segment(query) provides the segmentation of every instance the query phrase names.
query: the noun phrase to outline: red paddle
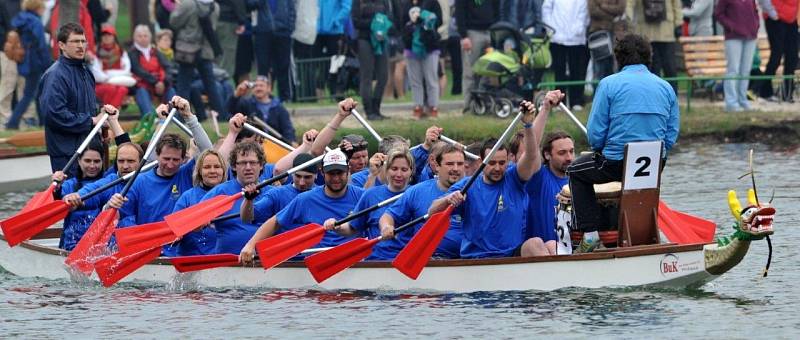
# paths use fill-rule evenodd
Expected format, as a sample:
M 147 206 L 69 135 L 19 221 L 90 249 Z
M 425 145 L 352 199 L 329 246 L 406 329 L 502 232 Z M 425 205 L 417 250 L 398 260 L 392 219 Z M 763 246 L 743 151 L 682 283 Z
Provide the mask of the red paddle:
M 416 279 L 422 271 L 449 228 L 450 224 L 450 216 L 454 207 L 451 206 L 444 210 L 433 215 L 422 227 L 409 242 L 404 249 L 399 252 L 392 265 L 401 272 L 412 279 Z M 480 166 L 460 191 L 464 195 L 469 188 L 482 173 L 482 172 L 495 153 L 506 139 L 517 122 L 521 119 L 523 112 L 521 111 L 512 121 L 503 133 L 491 150 L 483 160 Z
M 161 249 L 158 248 L 148 250 L 134 253 L 118 252 L 96 262 L 95 268 L 104 287 L 109 287 L 122 279 L 137 269 L 155 259 L 160 255 Z
M 208 224 L 216 217 L 232 208 L 235 201 L 243 196 L 243 191 L 232 195 L 220 195 L 173 213 L 164 217 L 164 221 L 116 230 L 117 240 L 121 249 L 130 252 L 152 249 L 173 242 L 188 233 L 204 225 Z M 279 175 L 263 181 L 256 186 L 260 189 L 275 182 L 280 181 L 294 173 L 321 161 L 324 155 L 320 155 Z
M 324 236 L 325 232 L 325 228 L 321 225 L 316 223 L 309 223 L 304 226 L 267 238 L 256 243 L 256 250 L 261 260 L 262 265 L 265 269 L 269 269 L 299 254 L 304 250 L 309 248 L 320 242 Z M 336 227 L 346 223 L 380 208 L 392 203 L 400 198 L 403 194 L 399 194 L 360 211 L 351 214 L 335 222 Z
M 177 271 L 182 273 L 196 271 L 213 268 L 220 267 L 237 265 L 239 262 L 239 256 L 234 254 L 215 254 L 211 255 L 201 255 L 172 257 L 170 260 Z
M 712 241 L 716 230 L 716 225 L 714 222 L 673 210 L 662 201 L 659 201 L 658 214 L 658 227 L 670 241 L 680 244 L 707 243 Z
M 328 250 L 306 257 L 305 262 L 307 267 L 317 282 L 321 283 L 330 277 L 364 259 L 370 255 L 374 246 L 384 238 L 381 237 L 371 239 L 363 238 L 358 238 L 347 242 Z M 407 229 L 428 218 L 427 214 L 410 221 L 399 227 L 394 229 L 395 234 L 399 233 Z
M 58 185 L 55 181 L 45 190 L 37 193 L 30 199 L 19 213 L 23 213 L 55 201 L 53 194 Z

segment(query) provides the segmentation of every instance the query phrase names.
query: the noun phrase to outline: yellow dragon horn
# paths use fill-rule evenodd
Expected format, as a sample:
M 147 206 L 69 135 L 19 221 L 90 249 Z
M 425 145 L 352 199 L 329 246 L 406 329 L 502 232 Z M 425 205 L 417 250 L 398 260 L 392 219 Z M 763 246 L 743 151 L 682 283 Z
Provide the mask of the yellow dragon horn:
M 728 202 L 730 210 L 735 219 L 738 221 L 741 219 L 741 215 L 742 207 L 740 202 L 734 190 L 729 190 L 728 193 Z
M 754 206 L 758 206 L 758 203 L 756 198 L 755 191 L 754 189 L 750 188 L 748 191 L 747 197 L 749 205 Z

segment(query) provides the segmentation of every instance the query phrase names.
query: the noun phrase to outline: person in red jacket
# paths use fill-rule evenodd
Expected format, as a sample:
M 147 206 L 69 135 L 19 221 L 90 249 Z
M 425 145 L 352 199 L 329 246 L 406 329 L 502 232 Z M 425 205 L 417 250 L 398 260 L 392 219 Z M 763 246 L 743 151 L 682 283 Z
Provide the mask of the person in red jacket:
M 147 113 L 154 112 L 153 97 L 158 98 L 158 102 L 165 102 L 174 95 L 174 91 L 170 85 L 168 79 L 170 63 L 168 59 L 152 44 L 152 35 L 148 25 L 136 25 L 133 36 L 134 41 L 128 53 L 131 61 L 131 70 L 136 81 L 135 92 L 135 99 L 142 115 Z
M 778 19 L 775 20 L 764 14 L 764 21 L 770 47 L 770 57 L 765 71 L 765 75 L 775 75 L 777 69 L 781 63 L 781 59 L 783 59 L 783 75 L 789 75 L 793 74 L 798 62 L 798 27 L 797 23 L 798 13 L 798 0 L 770 0 L 778 14 Z M 771 82 L 765 82 L 760 92 L 760 96 L 771 101 L 783 100 L 789 102 L 793 102 L 792 94 L 793 90 L 793 79 L 785 79 L 783 83 L 782 99 L 775 96 Z

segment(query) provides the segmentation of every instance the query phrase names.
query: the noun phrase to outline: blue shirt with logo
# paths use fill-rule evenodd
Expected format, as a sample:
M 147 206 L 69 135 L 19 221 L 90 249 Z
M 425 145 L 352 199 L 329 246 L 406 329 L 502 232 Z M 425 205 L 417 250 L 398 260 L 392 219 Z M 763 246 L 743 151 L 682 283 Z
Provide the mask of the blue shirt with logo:
M 519 178 L 516 166 L 509 166 L 500 182 L 490 184 L 485 182 L 482 174 L 467 191 L 465 201 L 453 211 L 463 216 L 463 233 L 464 237 L 461 244 L 460 253 L 462 258 L 511 257 L 523 242 L 525 234 L 525 219 L 528 202 L 528 197 L 524 187 L 526 183 Z M 449 189 L 448 194 L 464 187 L 468 179 L 464 178 Z
M 328 197 L 324 191 L 324 186 L 319 186 L 305 192 L 301 193 L 276 215 L 278 224 L 280 225 L 279 233 L 285 232 L 305 225 L 311 223 L 316 223 L 321 225 L 329 218 L 341 219 L 353 211 L 364 191 L 365 190 L 348 184 L 346 193 L 342 197 L 334 198 Z M 338 245 L 352 239 L 351 237 L 344 237 L 332 231 L 328 231 L 321 242 L 314 247 L 330 247 Z
M 239 254 L 244 246 L 255 233 L 260 225 L 255 223 L 245 223 L 239 218 L 232 218 L 214 223 L 217 234 L 217 239 L 215 253 L 224 253 Z M 204 201 L 220 195 L 233 195 L 242 191 L 242 187 L 237 179 L 232 179 L 216 186 L 203 196 L 202 200 Z M 238 214 L 244 198 L 242 197 L 235 201 L 231 209 L 220 215 Z M 264 194 L 270 190 L 269 186 L 262 189 L 257 199 L 260 199 Z
M 529 202 L 527 214 L 527 226 L 526 239 L 534 237 L 540 237 L 545 242 L 558 239 L 555 231 L 556 221 L 556 211 L 558 203 L 556 197 L 563 186 L 568 184 L 568 177 L 559 177 L 554 174 L 547 164 L 543 164 L 540 170 L 534 174 L 530 180 L 525 184 L 525 189 L 529 197 Z

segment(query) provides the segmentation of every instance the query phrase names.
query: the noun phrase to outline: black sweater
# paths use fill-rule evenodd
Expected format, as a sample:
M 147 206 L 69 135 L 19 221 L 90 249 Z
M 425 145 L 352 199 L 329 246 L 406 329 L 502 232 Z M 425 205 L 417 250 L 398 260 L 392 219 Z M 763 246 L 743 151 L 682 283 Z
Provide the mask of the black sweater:
M 486 31 L 494 23 L 498 21 L 500 17 L 500 4 L 501 0 L 483 0 L 480 5 L 476 5 L 475 0 L 455 0 L 455 13 L 457 28 L 461 37 L 467 37 L 467 30 L 479 30 Z

